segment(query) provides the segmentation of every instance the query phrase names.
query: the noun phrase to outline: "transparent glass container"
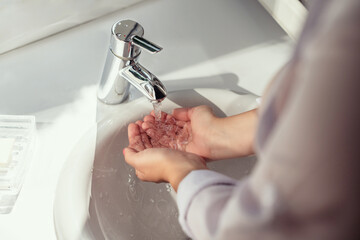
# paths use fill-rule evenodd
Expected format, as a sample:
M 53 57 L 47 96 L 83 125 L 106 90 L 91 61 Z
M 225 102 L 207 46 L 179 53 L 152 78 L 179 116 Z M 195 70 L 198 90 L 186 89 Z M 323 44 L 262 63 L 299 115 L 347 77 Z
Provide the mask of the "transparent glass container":
M 29 167 L 34 152 L 36 135 L 35 118 L 34 116 L 20 116 L 0 115 L 0 139 L 12 143 L 12 147 L 10 152 L 8 161 L 4 164 L 0 164 L 0 213 L 9 213 L 12 209 L 22 186 L 25 175 Z M 2 151 L 7 151 L 10 149 L 2 149 Z

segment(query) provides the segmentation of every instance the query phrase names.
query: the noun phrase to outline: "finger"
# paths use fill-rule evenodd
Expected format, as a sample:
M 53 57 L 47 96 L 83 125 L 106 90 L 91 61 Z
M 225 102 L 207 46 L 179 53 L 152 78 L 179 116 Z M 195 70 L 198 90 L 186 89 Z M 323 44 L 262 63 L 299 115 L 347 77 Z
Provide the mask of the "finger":
M 128 127 L 128 133 L 129 145 L 134 148 L 138 151 L 141 151 L 145 149 L 143 142 L 142 142 L 140 130 L 138 125 L 133 123 L 130 123 Z
M 151 123 L 155 122 L 155 120 L 154 116 L 150 115 L 148 115 L 144 117 L 144 122 L 153 122 Z
M 146 131 L 149 129 L 156 129 L 156 127 L 154 123 L 152 122 L 145 122 L 142 124 L 142 128 L 145 132 Z
M 191 108 L 177 108 L 172 111 L 172 116 L 178 120 L 185 121 L 190 121 L 189 112 Z
M 161 179 L 156 176 L 154 176 L 147 174 L 144 173 L 139 170 L 135 170 L 135 173 L 138 178 L 142 181 L 151 182 L 157 182 L 155 183 L 164 182 Z
M 161 121 L 164 122 L 165 121 L 167 117 L 167 113 L 161 111 Z
M 143 181 L 145 181 L 145 174 L 138 170 L 135 170 L 135 173 L 138 178 Z
M 160 148 L 163 146 L 157 141 L 159 140 L 152 139 L 150 140 L 153 147 L 154 148 Z
M 137 170 L 143 172 L 143 169 L 147 170 L 146 169 L 149 165 L 150 164 L 151 166 L 151 161 L 147 161 L 149 160 L 150 157 L 150 160 L 152 155 L 151 151 L 149 152 L 145 152 L 148 150 L 152 150 L 153 149 L 148 149 L 141 152 L 137 152 L 136 149 L 130 148 L 132 147 L 128 147 L 123 149 L 123 152 L 125 159 L 126 162 Z
M 130 148 L 132 147 L 128 147 L 123 149 L 123 152 L 125 159 L 126 162 L 137 170 L 140 171 L 144 168 L 144 163 L 146 168 L 147 161 L 145 161 L 148 155 L 144 154 L 144 151 L 140 152 L 137 152 L 136 149 Z
M 145 130 L 147 135 L 153 140 L 158 140 L 159 137 L 156 130 L 151 128 L 150 128 L 146 130 Z
M 134 123 L 137 125 L 141 128 L 141 127 L 143 123 L 143 121 L 139 120 Z
M 135 122 L 136 126 L 137 124 L 139 128 L 139 132 L 141 133 L 145 131 L 142 130 L 143 121 L 139 120 Z
M 171 121 L 169 120 L 173 119 L 173 116 L 169 114 L 167 114 L 166 118 L 166 122 Z
M 159 141 L 161 137 L 156 130 L 152 129 L 148 129 L 147 131 L 146 129 L 146 134 L 148 135 L 150 142 L 150 143 L 152 146 L 152 148 L 159 148 L 163 146 L 159 143 Z
M 139 120 L 139 121 L 136 122 L 136 125 L 138 125 L 138 127 L 140 134 L 141 139 L 141 143 L 137 142 L 137 146 L 135 143 L 134 146 L 136 149 L 138 144 L 139 146 L 140 144 L 140 148 L 138 148 L 139 151 L 149 148 L 152 148 L 152 146 L 148 137 L 145 131 L 142 126 L 143 126 L 144 122 L 143 122 Z M 142 148 L 143 145 L 143 149 Z
M 152 146 L 149 139 L 148 134 L 147 136 L 146 132 L 142 132 L 141 135 L 142 141 L 144 145 L 144 146 L 147 150 L 147 148 L 152 148 Z M 144 131 L 143 129 L 142 131 Z
M 176 125 L 176 120 L 172 115 L 168 114 L 166 118 L 165 123 L 169 125 Z
M 139 130 L 141 135 L 145 134 L 146 136 L 146 133 L 143 127 L 144 123 L 143 122 L 141 126 L 139 126 Z M 144 141 L 143 140 L 143 142 L 144 142 Z
M 180 127 L 184 127 L 186 123 L 185 121 L 178 120 L 177 122 L 176 120 L 176 125 Z
M 128 134 L 129 140 L 134 138 L 135 137 L 140 134 L 138 125 L 134 123 L 130 123 L 128 126 Z
M 130 165 L 134 167 L 135 167 L 136 163 L 135 165 L 135 157 L 137 153 L 138 152 L 134 149 L 129 147 L 123 149 L 123 154 L 125 158 L 125 161 Z

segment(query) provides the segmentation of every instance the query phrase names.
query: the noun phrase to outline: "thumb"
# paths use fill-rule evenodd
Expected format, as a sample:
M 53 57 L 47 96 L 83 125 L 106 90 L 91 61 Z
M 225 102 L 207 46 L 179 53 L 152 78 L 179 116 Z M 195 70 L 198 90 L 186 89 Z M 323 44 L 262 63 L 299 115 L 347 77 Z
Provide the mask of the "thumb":
M 175 108 L 177 109 L 173 109 L 172 113 L 173 117 L 177 119 L 178 120 L 184 121 L 188 121 L 190 120 L 189 115 L 189 110 L 190 112 L 191 108 Z
M 130 165 L 134 167 L 135 163 L 135 156 L 137 153 L 138 152 L 134 149 L 129 147 L 123 149 L 123 154 L 125 158 L 125 161 Z

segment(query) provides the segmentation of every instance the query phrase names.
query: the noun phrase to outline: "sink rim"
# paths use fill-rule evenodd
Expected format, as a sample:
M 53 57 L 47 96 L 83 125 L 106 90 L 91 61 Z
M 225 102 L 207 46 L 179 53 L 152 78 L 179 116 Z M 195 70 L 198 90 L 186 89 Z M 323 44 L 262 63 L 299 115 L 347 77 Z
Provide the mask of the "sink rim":
M 64 230 L 64 225 L 69 225 L 69 219 L 60 221 L 57 213 L 80 211 L 80 214 L 73 215 L 73 219 L 77 215 L 77 220 L 72 220 L 71 226 L 79 226 L 74 228 L 71 235 L 83 238 L 85 224 L 89 214 L 88 212 L 91 192 L 91 183 L 92 175 L 91 171 L 93 164 L 95 153 L 97 132 L 102 129 L 106 129 L 107 124 L 115 124 L 119 127 L 125 127 L 130 122 L 126 119 L 130 119 L 129 115 L 139 116 L 139 111 L 150 111 L 152 107 L 148 100 L 142 97 L 117 107 L 114 112 L 93 125 L 82 137 L 73 148 L 64 165 L 59 176 L 55 194 L 55 198 L 53 208 L 53 217 L 55 232 L 58 239 L 64 238 L 69 239 L 64 231 L 59 232 L 60 229 Z M 236 100 L 242 96 L 250 97 L 253 103 L 248 110 L 256 107 L 256 95 L 246 93 L 242 95 L 229 90 L 219 89 L 206 89 L 183 90 L 169 93 L 169 100 L 172 95 L 177 93 L 194 91 L 201 94 L 215 96 L 221 93 L 226 94 L 228 98 L 216 99 L 216 105 L 222 105 L 217 101 L 227 101 Z M 80 197 L 71 199 L 67 206 L 63 204 L 62 211 L 59 210 L 61 199 L 57 196 L 63 196 L 60 194 L 63 184 L 70 184 L 72 188 L 66 190 L 74 194 L 79 194 Z M 80 172 L 87 173 L 76 177 L 71 173 L 75 167 L 80 168 Z M 71 184 L 71 174 L 74 181 L 75 180 L 82 184 Z M 141 110 L 133 112 L 130 107 L 136 107 Z M 107 127 L 110 133 L 104 135 L 111 134 L 111 127 Z M 79 202 L 77 207 L 76 207 L 73 201 Z M 66 207 L 73 209 L 73 211 L 69 211 Z M 70 178 L 63 178 L 65 177 L 70 174 Z M 70 229 L 67 226 L 67 234 Z M 79 191 L 74 191 L 74 189 L 79 189 Z M 91 144 L 90 151 L 88 149 Z M 78 160 L 73 161 L 74 158 Z M 227 115 L 233 115 L 234 113 Z M 239 111 L 239 113 L 244 111 Z

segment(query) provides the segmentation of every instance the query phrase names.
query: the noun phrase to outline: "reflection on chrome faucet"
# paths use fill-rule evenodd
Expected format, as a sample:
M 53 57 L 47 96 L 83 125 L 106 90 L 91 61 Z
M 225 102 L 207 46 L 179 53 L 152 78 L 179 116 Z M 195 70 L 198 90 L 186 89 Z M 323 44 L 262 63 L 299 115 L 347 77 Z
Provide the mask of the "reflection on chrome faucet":
M 134 61 L 130 61 L 130 64 L 119 72 L 121 76 L 129 82 L 135 87 L 145 96 L 151 101 L 155 101 L 159 102 L 163 100 L 166 96 L 166 90 L 162 82 L 158 80 L 156 76 L 155 76 L 150 72 L 138 63 Z
M 166 89 L 158 78 L 137 62 L 141 52 L 141 48 L 145 49 L 151 53 L 156 53 L 162 50 L 162 48 L 151 42 L 143 38 L 144 31 L 141 25 L 131 20 L 124 20 L 118 22 L 113 25 L 110 46 L 105 64 L 101 81 L 98 90 L 98 99 L 107 104 L 117 104 L 126 100 L 128 96 L 130 83 L 152 102 L 160 102 L 166 97 L 167 93 Z

